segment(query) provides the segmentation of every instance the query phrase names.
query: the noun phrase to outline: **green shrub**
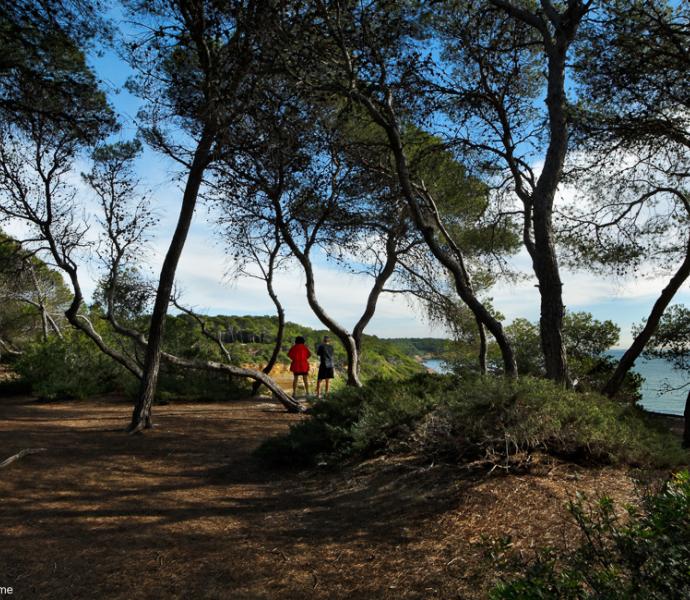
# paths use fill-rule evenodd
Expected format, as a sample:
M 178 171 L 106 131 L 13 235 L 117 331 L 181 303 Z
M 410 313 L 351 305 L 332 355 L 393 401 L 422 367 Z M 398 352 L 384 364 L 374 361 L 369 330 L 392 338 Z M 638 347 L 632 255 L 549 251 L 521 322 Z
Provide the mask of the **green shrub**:
M 584 498 L 580 497 L 569 506 L 582 535 L 581 543 L 575 550 L 558 552 L 551 549 L 542 549 L 531 564 L 517 564 L 524 569 L 524 574 L 512 580 L 502 582 L 489 595 L 493 600 L 542 599 L 592 599 L 609 600 L 690 598 L 690 475 L 685 471 L 676 475 L 657 493 L 644 496 L 639 510 L 628 506 L 624 519 L 618 516 L 610 499 L 604 497 L 593 507 L 586 507 Z
M 322 461 L 335 462 L 349 456 L 366 456 L 378 452 L 414 451 L 449 461 L 467 461 L 485 458 L 509 461 L 514 454 L 540 450 L 569 459 L 602 463 L 623 462 L 636 465 L 671 466 L 686 463 L 689 454 L 681 449 L 678 440 L 655 424 L 639 409 L 616 403 L 598 394 L 564 390 L 548 380 L 527 377 L 516 381 L 490 376 L 462 379 L 451 376 L 420 374 L 402 382 L 372 380 L 360 389 L 346 388 L 334 395 L 332 399 L 315 403 L 311 418 L 292 427 L 285 438 L 269 441 L 259 450 L 262 456 L 282 463 L 311 464 Z
M 292 426 L 287 435 L 267 440 L 257 450 L 258 456 L 266 461 L 276 465 L 309 466 L 324 462 L 333 463 L 354 455 L 365 455 L 384 450 L 391 451 L 405 449 L 415 424 L 425 415 L 448 387 L 451 377 L 423 374 L 416 375 L 402 383 L 379 379 L 370 380 L 363 388 L 344 387 L 328 399 L 318 401 L 312 406 L 310 418 Z
M 311 466 L 326 460 L 332 461 L 350 454 L 352 450 L 352 428 L 359 420 L 365 395 L 362 389 L 346 388 L 327 399 L 316 401 L 312 407 L 310 418 L 293 425 L 287 435 L 270 438 L 262 443 L 256 451 L 257 456 L 267 462 L 277 466 Z
M 689 458 L 673 437 L 648 419 L 641 410 L 614 402 L 596 393 L 583 393 L 562 389 L 548 380 L 526 377 L 513 381 L 495 377 L 484 377 L 462 383 L 431 411 L 417 429 L 416 437 L 425 452 L 457 459 L 474 459 L 487 455 L 500 456 L 523 451 L 541 450 L 567 458 L 603 463 L 620 462 L 643 465 L 670 466 L 683 463 Z
M 130 374 L 103 353 L 88 338 L 76 331 L 68 329 L 64 333 L 64 340 L 52 336 L 47 342 L 34 344 L 27 348 L 14 367 L 24 381 L 30 385 L 32 393 L 40 397 L 49 399 L 62 398 L 85 398 L 92 395 L 124 388 L 128 381 L 134 379 Z
M 408 441 L 417 423 L 436 405 L 443 394 L 450 378 L 425 374 L 419 374 L 401 383 L 375 379 L 359 391 L 361 408 L 357 420 L 350 428 L 352 452 L 365 454 L 384 449 L 409 449 Z

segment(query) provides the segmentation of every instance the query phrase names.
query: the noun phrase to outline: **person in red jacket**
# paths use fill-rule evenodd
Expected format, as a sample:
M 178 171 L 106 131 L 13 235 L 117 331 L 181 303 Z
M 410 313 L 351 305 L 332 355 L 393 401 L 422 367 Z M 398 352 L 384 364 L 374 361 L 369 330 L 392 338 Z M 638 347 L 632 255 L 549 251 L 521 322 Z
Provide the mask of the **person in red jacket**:
M 293 374 L 293 397 L 296 397 L 298 377 L 302 376 L 305 389 L 305 393 L 308 397 L 309 391 L 308 387 L 309 358 L 311 354 L 305 343 L 305 339 L 301 336 L 297 336 L 293 345 L 288 352 L 288 356 L 291 360 L 290 370 Z

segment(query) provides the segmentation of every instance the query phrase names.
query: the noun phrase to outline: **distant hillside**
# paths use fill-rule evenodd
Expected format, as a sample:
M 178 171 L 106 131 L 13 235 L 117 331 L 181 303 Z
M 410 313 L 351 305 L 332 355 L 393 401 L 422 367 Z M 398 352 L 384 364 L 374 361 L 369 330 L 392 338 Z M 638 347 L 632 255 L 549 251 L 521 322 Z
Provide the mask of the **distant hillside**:
M 398 348 L 407 355 L 412 357 L 429 355 L 440 356 L 447 352 L 450 340 L 442 338 L 389 338 L 384 339 Z
M 262 367 L 271 355 L 277 330 L 277 316 L 233 316 L 219 315 L 206 318 L 208 330 L 220 335 L 235 364 L 250 364 Z M 414 373 L 421 372 L 424 368 L 414 357 L 428 352 L 411 351 L 395 341 L 364 335 L 361 362 L 361 374 L 364 379 L 379 376 L 390 378 L 406 377 Z M 184 314 L 169 318 L 166 328 L 166 345 L 173 351 L 191 356 L 203 356 L 214 355 L 218 352 L 213 342 L 199 334 L 198 327 L 191 318 Z M 312 353 L 325 334 L 330 335 L 335 351 L 335 369 L 344 370 L 346 365 L 346 354 L 336 337 L 324 329 L 314 329 L 288 321 L 286 325 L 280 360 L 283 365 L 289 363 L 287 352 L 294 342 L 296 336 L 303 336 Z

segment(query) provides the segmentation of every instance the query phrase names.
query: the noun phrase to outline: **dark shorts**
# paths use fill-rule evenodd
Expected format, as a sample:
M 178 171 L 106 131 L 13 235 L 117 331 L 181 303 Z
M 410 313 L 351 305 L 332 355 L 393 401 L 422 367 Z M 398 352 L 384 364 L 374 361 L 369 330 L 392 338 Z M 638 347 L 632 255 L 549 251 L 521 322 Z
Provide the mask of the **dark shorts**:
M 304 376 L 308 375 L 308 371 L 303 371 L 305 372 L 293 372 L 294 376 Z
M 329 367 L 319 366 L 318 374 L 317 378 L 318 380 L 329 379 L 334 379 L 334 367 Z

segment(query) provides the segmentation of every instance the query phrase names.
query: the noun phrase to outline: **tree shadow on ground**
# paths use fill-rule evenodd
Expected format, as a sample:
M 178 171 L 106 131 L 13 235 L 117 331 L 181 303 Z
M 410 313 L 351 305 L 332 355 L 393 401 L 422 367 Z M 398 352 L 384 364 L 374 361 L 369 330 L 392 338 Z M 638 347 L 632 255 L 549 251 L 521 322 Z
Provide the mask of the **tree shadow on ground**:
M 460 589 L 471 596 L 475 568 L 457 566 L 476 563 L 479 551 L 467 532 L 448 535 L 448 519 L 461 515 L 469 520 L 497 502 L 502 492 L 486 485 L 484 476 L 461 477 L 458 471 L 413 460 L 379 461 L 335 472 L 266 470 L 251 454 L 262 440 L 285 431 L 289 424 L 302 418 L 260 400 L 220 404 L 174 404 L 157 408 L 157 428 L 140 436 L 128 436 L 112 427 L 128 417 L 129 407 L 103 400 L 96 403 L 0 404 L 0 447 L 12 452 L 27 447 L 47 447 L 46 453 L 29 456 L 0 473 L 0 527 L 8 543 L 0 545 L 0 585 L 14 585 L 17 597 L 38 598 L 410 598 L 459 597 Z M 532 480 L 531 487 L 545 485 Z

